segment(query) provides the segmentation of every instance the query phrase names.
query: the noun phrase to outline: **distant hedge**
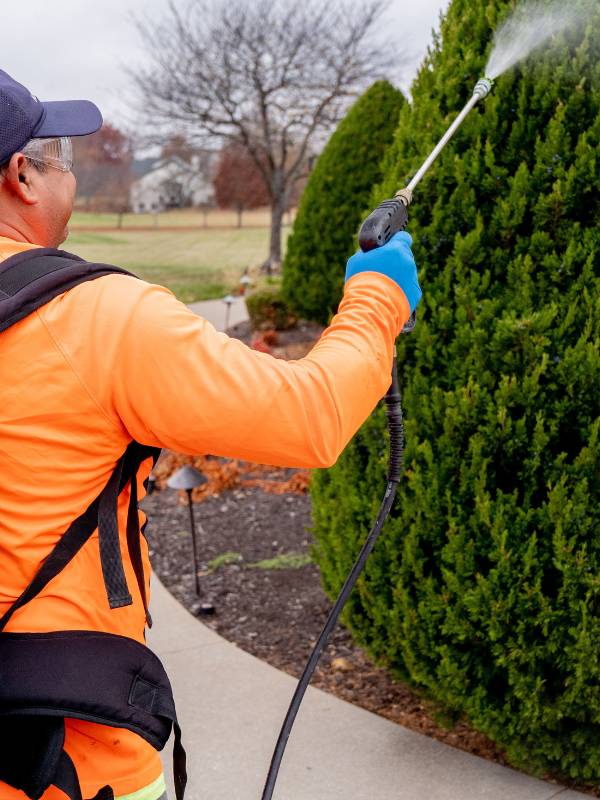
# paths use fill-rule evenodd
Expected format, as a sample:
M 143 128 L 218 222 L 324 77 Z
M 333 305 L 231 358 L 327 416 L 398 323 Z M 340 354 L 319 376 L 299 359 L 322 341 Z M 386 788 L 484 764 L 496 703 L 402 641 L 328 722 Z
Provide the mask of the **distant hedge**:
M 273 286 L 252 293 L 246 297 L 246 304 L 251 324 L 253 330 L 269 329 L 286 330 L 292 327 L 297 323 L 297 319 L 283 297 L 279 287 Z
M 500 78 L 493 93 L 476 109 L 415 195 L 410 225 L 424 293 L 416 332 L 400 339 L 399 361 L 406 420 L 406 470 L 393 513 L 345 614 L 357 640 L 377 658 L 504 747 L 513 763 L 535 772 L 551 771 L 596 784 L 600 780 L 600 9 L 580 45 L 566 40 L 552 51 Z M 467 99 L 484 66 L 492 28 L 513 3 L 502 0 L 453 0 L 436 43 L 413 85 L 413 107 L 405 106 L 385 168 L 386 180 L 371 200 L 380 201 L 404 185 Z M 317 554 L 327 592 L 336 594 L 372 521 L 385 480 L 386 438 L 382 413 L 369 420 L 333 470 L 317 473 L 312 484 Z
M 290 303 L 300 316 L 326 324 L 330 316 L 336 311 L 342 296 L 346 260 L 356 249 L 356 236 L 374 184 L 382 179 L 382 159 L 386 149 L 392 144 L 400 110 L 404 102 L 401 92 L 385 81 L 378 81 L 358 99 L 341 122 L 318 160 L 303 194 L 283 265 L 283 290 Z

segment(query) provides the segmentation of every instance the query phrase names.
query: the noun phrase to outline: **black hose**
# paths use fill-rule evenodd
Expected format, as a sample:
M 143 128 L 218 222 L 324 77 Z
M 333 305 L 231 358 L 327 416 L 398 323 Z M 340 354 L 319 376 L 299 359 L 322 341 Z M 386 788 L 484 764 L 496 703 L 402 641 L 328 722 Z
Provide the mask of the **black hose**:
M 398 381 L 396 359 L 394 358 L 392 373 L 392 383 L 384 399 L 386 404 L 386 412 L 390 437 L 390 449 L 388 467 L 388 485 L 377 518 L 350 573 L 345 582 L 305 667 L 297 686 L 282 726 L 274 752 L 262 796 L 262 800 L 271 800 L 283 756 L 298 710 L 329 637 L 350 594 L 381 532 L 384 523 L 392 507 L 403 466 L 404 435 L 400 393 Z

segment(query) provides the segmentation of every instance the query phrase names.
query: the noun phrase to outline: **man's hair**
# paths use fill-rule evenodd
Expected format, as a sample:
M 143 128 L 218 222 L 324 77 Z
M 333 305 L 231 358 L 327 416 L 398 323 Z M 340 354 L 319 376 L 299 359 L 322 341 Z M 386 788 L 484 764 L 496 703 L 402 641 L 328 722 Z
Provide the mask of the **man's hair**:
M 39 173 L 44 174 L 48 171 L 49 167 L 44 163 L 33 160 L 25 156 L 28 165 L 36 169 Z M 10 159 L 0 166 L 0 178 L 4 179 L 10 163 Z
M 42 162 L 33 160 L 25 156 L 26 160 L 29 165 L 33 167 L 40 173 L 44 174 L 49 171 L 49 166 Z

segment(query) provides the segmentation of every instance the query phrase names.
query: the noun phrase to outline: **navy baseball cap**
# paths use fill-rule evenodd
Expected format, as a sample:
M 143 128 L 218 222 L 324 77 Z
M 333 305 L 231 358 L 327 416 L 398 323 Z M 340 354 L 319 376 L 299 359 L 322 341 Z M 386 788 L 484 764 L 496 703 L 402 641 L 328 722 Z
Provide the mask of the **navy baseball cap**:
M 0 69 L 0 165 L 4 164 L 32 138 L 37 138 L 87 135 L 95 132 L 102 126 L 103 120 L 100 110 L 91 102 L 84 100 L 41 102 L 25 87 L 13 79 L 5 72 Z

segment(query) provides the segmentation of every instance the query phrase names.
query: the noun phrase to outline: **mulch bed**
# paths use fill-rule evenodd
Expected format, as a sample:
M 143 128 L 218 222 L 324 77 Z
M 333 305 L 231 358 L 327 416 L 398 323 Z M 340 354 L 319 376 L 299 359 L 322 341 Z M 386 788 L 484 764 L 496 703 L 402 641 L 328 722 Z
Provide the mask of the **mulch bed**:
M 229 328 L 228 333 L 232 337 L 237 338 L 255 349 L 272 354 L 276 357 L 288 360 L 303 358 L 310 350 L 325 328 L 317 323 L 302 320 L 294 327 L 288 330 L 282 331 L 267 330 L 253 331 L 249 321 L 245 321 Z
M 311 509 L 307 489 L 310 475 L 304 470 L 280 469 L 207 456 L 183 456 L 165 452 L 156 468 L 156 491 L 141 504 L 149 519 L 147 534 L 153 568 L 172 594 L 206 625 L 247 652 L 298 678 L 332 607 L 321 587 L 318 567 L 311 560 Z M 374 665 L 352 640 L 348 632 L 338 625 L 318 666 L 312 684 L 339 697 L 449 745 L 504 765 L 508 763 L 502 751 L 483 735 L 461 721 L 449 727 L 442 711 L 409 687 L 393 680 L 387 671 Z M 166 488 L 167 477 L 184 464 L 194 464 L 209 480 L 193 493 L 200 561 L 201 597 L 196 596 L 187 494 Z M 320 328 L 316 326 L 277 334 L 276 341 L 258 342 L 280 358 L 299 358 L 307 352 Z M 245 322 L 229 332 L 251 344 L 254 336 Z M 214 605 L 214 615 L 201 614 L 201 604 Z M 587 791 L 600 798 L 600 788 Z
M 193 613 L 198 613 L 201 603 L 212 603 L 215 608 L 214 616 L 203 616 L 202 621 L 225 638 L 274 666 L 298 678 L 332 607 L 321 587 L 318 567 L 313 562 L 302 564 L 310 555 L 311 537 L 307 530 L 311 525 L 310 500 L 306 494 L 273 494 L 258 488 L 234 488 L 206 498 L 194 506 L 200 557 L 201 598 L 196 597 L 189 515 L 185 494 L 166 489 L 146 498 L 141 506 L 149 517 L 147 532 L 153 566 L 157 574 L 174 596 Z M 418 731 L 482 756 L 505 763 L 501 752 L 485 737 L 462 724 L 449 731 L 437 724 L 427 703 L 405 685 L 394 682 L 386 671 L 373 665 L 354 643 L 346 630 L 338 625 L 315 673 L 313 685 Z M 288 481 L 293 471 L 274 469 L 263 476 L 265 480 Z M 297 565 L 285 568 L 286 560 L 297 555 Z M 228 473 L 231 462 L 215 458 Z M 172 457 L 165 463 L 177 466 L 184 462 Z
M 311 524 L 310 501 L 306 493 L 273 493 L 272 484 L 294 484 L 295 470 L 261 469 L 259 478 L 254 466 L 222 459 L 198 458 L 193 463 L 206 469 L 211 484 L 215 474 L 223 471 L 225 484 L 235 474 L 233 487 L 212 495 L 204 490 L 194 505 L 200 560 L 201 597 L 196 597 L 189 511 L 185 494 L 165 488 L 144 499 L 142 506 L 150 521 L 146 530 L 154 570 L 178 601 L 220 635 L 255 656 L 298 678 L 332 607 L 321 587 L 318 567 L 309 560 L 312 541 L 308 530 Z M 311 684 L 411 729 L 468 752 L 505 765 L 504 753 L 483 735 L 461 722 L 448 729 L 438 722 L 444 716 L 430 703 L 404 684 L 393 681 L 388 672 L 374 665 L 353 641 L 346 630 L 337 625 Z M 166 453 L 158 466 L 165 480 L 170 471 L 191 459 Z M 201 604 L 212 604 L 216 612 L 209 617 L 199 614 Z M 243 481 L 264 482 L 267 489 L 239 485 Z

